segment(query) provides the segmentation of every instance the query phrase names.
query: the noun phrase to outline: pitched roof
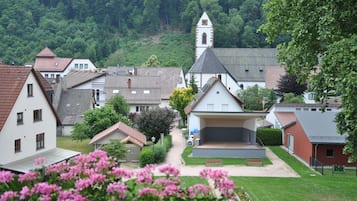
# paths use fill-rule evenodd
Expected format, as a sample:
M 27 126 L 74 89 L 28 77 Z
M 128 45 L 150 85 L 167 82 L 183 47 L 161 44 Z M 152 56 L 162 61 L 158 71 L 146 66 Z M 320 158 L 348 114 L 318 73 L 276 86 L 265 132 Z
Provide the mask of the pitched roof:
M 329 144 L 331 143 L 336 144 L 344 144 L 346 141 L 347 134 L 341 135 L 337 132 L 336 122 L 334 120 L 337 112 L 310 112 L 296 111 L 295 114 L 297 118 L 304 130 L 311 143 L 316 144 L 314 143 Z
M 36 56 L 37 57 L 56 57 L 56 55 L 47 47 L 44 48 L 44 49 L 39 52 Z
M 156 76 L 107 76 L 105 82 L 104 90 L 106 94 L 106 99 L 110 99 L 112 97 L 116 95 L 122 95 L 125 99 L 128 104 L 159 104 L 161 101 L 160 77 Z M 128 86 L 130 81 L 130 87 Z
M 296 117 L 294 113 L 295 112 L 275 112 L 275 114 L 280 124 L 283 128 L 287 127 L 295 123 L 296 123 Z
M 82 71 L 81 71 L 72 71 L 66 75 L 63 79 L 63 80 L 65 83 L 65 87 L 68 88 L 73 88 L 83 84 L 91 81 L 100 77 L 105 76 L 105 73 L 103 72 Z
M 90 89 L 68 89 L 70 90 L 66 90 L 61 93 L 61 98 L 59 103 L 58 110 L 57 110 L 63 125 L 72 125 L 75 123 L 79 123 L 83 120 L 81 116 L 82 116 L 84 112 L 90 109 L 92 109 L 93 99 L 92 94 L 92 90 Z
M 38 83 L 45 97 L 53 112 L 57 119 L 57 123 L 60 124 L 60 121 L 57 114 L 48 99 L 44 88 L 39 77 L 39 74 L 35 72 L 34 68 L 28 67 L 16 66 L 4 65 L 0 64 L 0 122 L 0 130 L 2 129 L 21 91 L 30 73 L 32 72 Z
M 160 81 L 161 98 L 164 99 L 169 99 L 169 98 L 173 91 L 177 86 L 179 84 L 181 84 L 185 82 L 184 78 L 182 77 L 181 76 L 182 68 L 178 67 L 144 67 L 140 68 L 137 68 L 137 75 L 140 76 L 159 76 Z
M 190 103 L 189 105 L 184 108 L 186 114 L 189 114 L 198 104 L 212 88 L 215 84 L 221 84 L 223 85 L 219 79 L 215 77 L 211 77 L 207 82 L 202 88 L 201 90 L 194 98 Z M 238 98 L 228 91 L 226 87 L 223 87 L 231 96 L 237 103 L 241 108 L 242 106 L 242 101 L 238 99 Z
M 266 66 L 265 69 L 265 87 L 271 89 L 278 89 L 278 82 L 282 76 L 286 74 L 285 68 L 277 66 Z
M 71 58 L 60 58 L 55 55 L 49 48 L 44 48 L 36 57 L 36 58 L 34 66 L 35 69 L 42 72 L 63 72 L 69 65 L 73 59 Z
M 14 66 L 2 65 L 0 63 L 0 120 L 0 130 L 2 129 L 20 93 L 32 69 L 27 67 Z
M 265 82 L 265 66 L 274 66 L 279 67 L 276 57 L 278 51 L 274 48 L 213 48 L 212 50 L 216 56 L 237 81 L 258 81 Z
M 228 73 L 228 71 L 215 54 L 212 50 L 212 48 L 206 48 L 205 50 L 195 63 L 192 66 L 189 70 L 190 73 L 196 73 L 211 74 Z
M 124 138 L 120 140 L 128 141 L 128 140 L 135 144 L 136 144 L 141 147 L 143 147 L 146 143 L 146 136 L 140 132 L 133 128 L 132 128 L 124 123 L 123 122 L 119 122 L 99 133 L 93 137 L 89 144 L 94 144 L 105 137 L 110 135 L 117 131 L 121 132 L 127 135 L 129 137 L 125 138 Z

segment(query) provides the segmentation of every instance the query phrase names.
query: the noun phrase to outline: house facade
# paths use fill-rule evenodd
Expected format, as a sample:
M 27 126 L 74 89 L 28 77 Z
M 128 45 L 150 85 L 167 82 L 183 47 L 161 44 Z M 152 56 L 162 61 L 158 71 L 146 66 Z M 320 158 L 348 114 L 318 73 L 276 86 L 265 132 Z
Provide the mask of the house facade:
M 133 128 L 127 125 L 122 122 L 119 122 L 101 132 L 95 135 L 91 140 L 89 144 L 94 145 L 94 149 L 99 149 L 103 146 L 107 144 L 112 140 L 119 140 L 122 144 L 123 142 L 128 149 L 128 151 L 124 160 L 124 161 L 131 162 L 135 162 L 139 161 L 140 153 L 140 152 L 142 148 L 146 143 L 146 136 L 140 132 Z
M 65 58 L 58 57 L 53 53 L 54 52 L 47 47 L 46 47 L 36 55 L 35 63 L 34 66 L 35 70 L 41 72 L 42 76 L 46 78 L 47 79 L 58 79 L 63 77 L 72 71 L 96 71 L 97 69 L 95 65 L 88 59 Z
M 25 160 L 33 156 L 42 156 L 53 150 L 60 151 L 56 149 L 56 130 L 58 125 L 60 125 L 60 121 L 54 109 L 46 96 L 46 93 L 37 74 L 33 68 L 13 66 L 0 65 L 0 100 L 1 104 L 0 109 L 0 154 L 0 168 L 13 170 L 21 172 L 24 168 L 28 170 L 25 162 L 19 163 L 21 167 L 17 168 L 19 164 L 13 164 L 19 161 Z M 69 155 L 63 155 L 59 154 L 59 158 L 51 158 L 54 160 L 63 160 L 78 153 L 68 152 Z M 49 159 L 48 163 L 53 162 Z
M 199 141 L 193 149 L 192 155 L 198 157 L 220 157 L 253 158 L 261 158 L 265 157 L 265 149 L 256 145 L 256 137 L 257 119 L 265 116 L 265 113 L 245 112 L 243 111 L 242 102 L 236 97 L 230 93 L 219 79 L 212 77 L 202 89 L 202 90 L 185 109 L 185 111 L 188 117 L 189 134 L 198 135 Z
M 334 121 L 337 112 L 333 111 L 324 112 L 296 111 L 289 114 L 283 113 L 279 113 L 279 117 L 280 121 L 291 122 L 284 126 L 284 130 L 283 132 L 284 138 L 283 143 L 290 153 L 294 154 L 304 161 L 307 165 L 314 166 L 317 160 L 321 164 L 329 166 L 335 165 L 356 166 L 357 163 L 348 163 L 348 155 L 343 155 L 343 148 L 346 142 L 346 134 L 342 135 L 337 132 L 336 125 Z

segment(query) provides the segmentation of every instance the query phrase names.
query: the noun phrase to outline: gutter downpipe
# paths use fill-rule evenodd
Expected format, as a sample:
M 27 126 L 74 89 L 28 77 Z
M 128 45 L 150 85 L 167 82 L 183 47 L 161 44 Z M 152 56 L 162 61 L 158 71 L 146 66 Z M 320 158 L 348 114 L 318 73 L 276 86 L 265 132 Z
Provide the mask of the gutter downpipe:
M 315 151 L 314 156 L 315 154 L 314 158 L 315 156 L 314 165 L 316 166 L 317 155 L 317 151 L 318 147 L 319 144 L 315 144 Z

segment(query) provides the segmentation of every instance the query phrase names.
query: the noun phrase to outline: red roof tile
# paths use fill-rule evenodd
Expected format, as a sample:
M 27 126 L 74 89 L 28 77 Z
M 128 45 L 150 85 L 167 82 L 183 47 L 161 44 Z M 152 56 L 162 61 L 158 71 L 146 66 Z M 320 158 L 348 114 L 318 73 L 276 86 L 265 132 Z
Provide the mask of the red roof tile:
M 129 138 L 125 139 L 127 138 L 121 139 L 125 141 L 130 141 L 137 145 L 141 147 L 145 144 L 146 144 L 146 136 L 140 132 L 135 129 L 132 128 L 124 123 L 120 122 L 119 122 L 94 136 L 90 142 L 89 144 L 93 144 L 98 141 L 107 136 L 118 130 L 119 131 L 127 135 Z
M 295 121 L 297 120 L 295 115 L 294 112 L 275 112 L 275 114 L 279 122 L 283 128 L 291 125 L 297 122 Z
M 33 68 L 16 66 L 2 65 L 0 63 L 0 120 L 0 130 L 2 129 L 11 111 L 16 100 L 19 95 L 28 76 L 32 69 Z
M 36 57 L 56 57 L 56 55 L 47 47 L 45 48 L 41 51 L 41 52 L 36 55 Z

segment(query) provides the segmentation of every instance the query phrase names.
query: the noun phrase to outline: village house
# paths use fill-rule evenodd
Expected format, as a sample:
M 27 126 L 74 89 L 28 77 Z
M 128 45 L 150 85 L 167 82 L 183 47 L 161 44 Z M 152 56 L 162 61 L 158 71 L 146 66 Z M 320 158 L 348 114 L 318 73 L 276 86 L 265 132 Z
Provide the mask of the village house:
M 0 65 L 0 100 L 1 104 L 0 109 L 0 169 L 6 169 L 18 172 L 25 172 L 31 169 L 35 168 L 34 163 L 35 158 L 44 157 L 46 161 L 44 165 L 48 165 L 62 161 L 72 157 L 80 153 L 72 151 L 56 148 L 56 137 L 57 127 L 61 125 L 60 120 L 47 95 L 44 87 L 41 83 L 41 75 L 32 68 L 28 67 Z
M 244 158 L 265 158 L 265 149 L 259 146 L 256 142 L 256 132 L 258 119 L 263 119 L 267 115 L 263 112 L 243 112 L 243 104 L 238 98 L 228 91 L 222 82 L 218 78 L 212 77 L 195 97 L 193 101 L 185 108 L 185 111 L 188 116 L 188 121 L 189 133 L 193 135 L 197 138 L 192 151 L 192 157 L 221 157 Z

